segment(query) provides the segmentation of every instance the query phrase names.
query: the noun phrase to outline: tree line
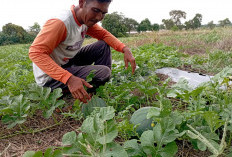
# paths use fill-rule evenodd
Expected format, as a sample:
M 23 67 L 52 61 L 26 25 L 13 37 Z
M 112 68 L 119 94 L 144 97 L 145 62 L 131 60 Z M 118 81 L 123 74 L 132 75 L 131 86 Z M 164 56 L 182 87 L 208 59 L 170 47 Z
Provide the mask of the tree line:
M 160 29 L 173 30 L 173 31 L 180 30 L 196 29 L 202 27 L 206 27 L 212 29 L 217 26 L 223 27 L 231 25 L 231 21 L 227 18 L 223 20 L 218 21 L 218 25 L 211 21 L 206 25 L 202 26 L 202 20 L 203 16 L 198 13 L 191 19 L 182 23 L 181 21 L 186 18 L 186 12 L 179 10 L 173 10 L 169 12 L 170 18 L 162 20 L 162 24 L 158 24 L 156 23 L 152 24 L 148 18 L 146 18 L 139 23 L 135 20 L 131 18 L 126 17 L 121 13 L 115 12 L 106 15 L 102 22 L 102 26 L 110 32 L 117 37 L 127 37 L 133 31 L 139 32 L 154 31 L 159 31 Z M 2 31 L 0 33 L 0 46 L 3 45 L 13 44 L 20 43 L 31 43 L 39 32 L 41 28 L 39 24 L 36 21 L 32 27 L 31 25 L 27 31 L 23 27 L 10 23 L 7 24 L 2 27 Z
M 212 20 L 207 24 L 203 26 L 202 24 L 202 20 L 203 16 L 202 15 L 198 13 L 191 19 L 183 23 L 181 21 L 186 18 L 186 12 L 179 10 L 173 10 L 169 12 L 170 18 L 168 19 L 163 19 L 161 24 L 160 25 L 156 23 L 152 24 L 151 23 L 149 19 L 147 18 L 143 20 L 139 23 L 135 20 L 134 19 L 125 17 L 123 14 L 116 12 L 111 13 L 106 15 L 102 22 L 102 26 L 112 33 L 114 35 L 117 37 L 124 37 L 129 35 L 131 31 L 141 32 L 150 31 L 157 31 L 161 29 L 171 30 L 175 31 L 177 30 L 181 30 L 186 29 L 184 30 L 192 29 L 196 29 L 202 27 L 206 27 L 212 29 L 217 26 L 222 27 L 223 27 L 231 25 L 231 21 L 227 18 L 223 20 L 218 21 L 219 24 L 215 24 Z
M 18 44 L 31 43 L 39 32 L 40 30 L 40 25 L 36 22 L 35 21 L 34 25 L 29 27 L 29 30 L 25 30 L 22 26 L 20 26 L 10 23 L 7 24 L 2 27 L 2 31 L 0 33 L 0 46 L 5 45 L 14 44 Z

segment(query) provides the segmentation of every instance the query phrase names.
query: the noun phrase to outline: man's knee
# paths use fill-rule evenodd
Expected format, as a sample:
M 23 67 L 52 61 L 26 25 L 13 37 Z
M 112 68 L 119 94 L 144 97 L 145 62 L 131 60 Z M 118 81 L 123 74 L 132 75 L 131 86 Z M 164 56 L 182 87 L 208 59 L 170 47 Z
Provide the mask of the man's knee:
M 100 47 L 106 47 L 104 46 L 109 47 L 109 45 L 103 40 L 99 40 L 98 43 Z
M 101 50 L 105 51 L 110 52 L 110 46 L 103 40 L 99 40 L 97 43 L 99 51 L 100 50 Z
M 99 67 L 98 71 L 96 71 L 95 75 L 96 73 L 95 79 L 98 81 L 105 82 L 109 81 L 111 74 L 111 69 L 107 66 L 102 65 L 98 65 Z

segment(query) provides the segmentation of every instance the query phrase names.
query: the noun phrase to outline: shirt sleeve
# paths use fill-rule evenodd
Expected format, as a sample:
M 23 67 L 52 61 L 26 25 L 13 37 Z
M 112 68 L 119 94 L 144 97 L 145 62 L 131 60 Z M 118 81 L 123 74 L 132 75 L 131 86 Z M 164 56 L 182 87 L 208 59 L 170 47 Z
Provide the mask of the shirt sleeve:
M 61 20 L 57 19 L 52 19 L 47 21 L 40 32 L 35 39 L 31 46 L 29 50 L 29 57 L 32 61 L 34 63 L 43 71 L 47 74 L 54 79 L 62 82 L 65 84 L 72 74 L 70 73 L 66 70 L 61 67 L 57 64 L 53 60 L 50 56 L 50 55 L 53 51 L 61 42 L 65 40 L 67 33 L 67 31 L 65 25 Z
M 116 50 L 116 51 L 123 52 L 123 47 L 124 49 L 125 45 L 109 32 L 97 24 L 94 25 L 87 30 L 87 35 L 91 35 L 90 36 L 99 40 L 103 40 L 110 46 Z

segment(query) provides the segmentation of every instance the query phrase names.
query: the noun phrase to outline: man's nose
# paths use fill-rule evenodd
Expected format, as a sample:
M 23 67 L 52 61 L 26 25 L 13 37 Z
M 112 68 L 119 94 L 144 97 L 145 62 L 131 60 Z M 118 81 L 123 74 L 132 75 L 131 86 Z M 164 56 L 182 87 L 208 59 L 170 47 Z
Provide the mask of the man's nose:
M 100 21 L 104 18 L 103 14 L 100 12 L 99 12 L 96 17 L 97 20 Z

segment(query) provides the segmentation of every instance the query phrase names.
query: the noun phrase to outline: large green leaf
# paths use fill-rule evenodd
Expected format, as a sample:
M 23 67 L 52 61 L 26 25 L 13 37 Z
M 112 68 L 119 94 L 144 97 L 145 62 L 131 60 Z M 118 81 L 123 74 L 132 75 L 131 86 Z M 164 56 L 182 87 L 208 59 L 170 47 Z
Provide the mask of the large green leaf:
M 102 157 L 128 157 L 127 153 L 124 149 L 123 147 L 118 144 L 114 143 L 109 143 L 109 145 L 108 143 L 105 151 L 103 148 L 99 156 Z
M 83 104 L 82 108 L 82 112 L 84 116 L 85 117 L 89 116 L 94 110 L 95 108 L 100 107 L 105 107 L 107 106 L 104 100 L 96 96 L 93 96 L 90 101 L 89 100 L 87 104 Z
M 132 157 L 141 156 L 145 156 L 145 154 L 142 150 L 136 139 L 131 140 L 127 141 L 124 143 L 124 148 L 127 152 L 128 156 Z
M 109 143 L 111 143 L 118 134 L 117 126 L 116 125 L 115 121 L 111 120 L 107 122 L 106 126 L 101 134 L 100 133 L 97 139 L 98 142 L 103 145 Z
M 71 145 L 76 141 L 77 135 L 76 137 L 76 132 L 72 131 L 73 132 L 69 132 L 64 135 L 62 139 L 62 144 L 65 145 Z

